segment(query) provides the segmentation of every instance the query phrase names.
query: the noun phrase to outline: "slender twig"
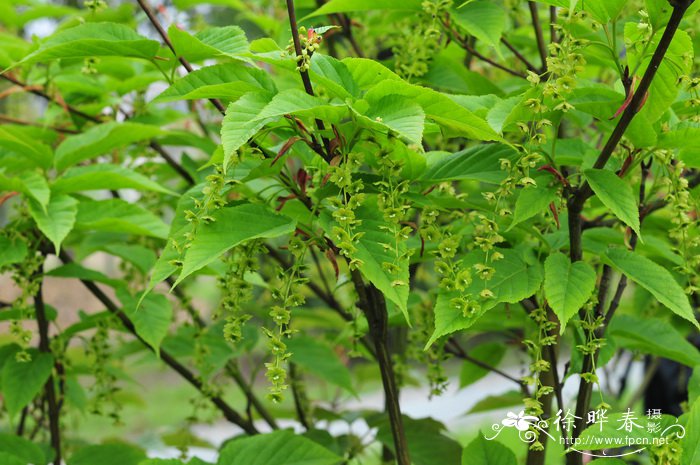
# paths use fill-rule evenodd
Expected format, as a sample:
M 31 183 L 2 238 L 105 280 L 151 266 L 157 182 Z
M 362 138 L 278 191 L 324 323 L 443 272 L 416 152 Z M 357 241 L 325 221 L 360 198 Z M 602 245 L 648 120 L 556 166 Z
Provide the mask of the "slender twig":
M 454 40 L 466 51 L 472 56 L 485 62 L 496 68 L 506 72 L 514 76 L 522 78 L 526 78 L 526 75 L 499 63 L 478 52 L 470 43 L 468 38 L 461 37 L 458 32 L 454 30 L 454 29 L 446 18 L 442 18 L 441 22 L 443 26 Z
M 193 185 L 195 182 L 191 175 L 165 151 L 163 147 L 155 140 L 151 140 L 148 145 L 161 156 L 166 162 L 172 168 L 189 184 Z M 69 113 L 94 123 L 103 123 L 101 117 L 87 114 L 70 105 L 57 102 L 56 99 L 41 90 L 31 89 L 30 92 L 47 100 L 65 108 Z M 13 77 L 6 74 L 0 74 L 1 77 L 23 88 L 28 88 L 25 84 Z
M 542 64 L 541 68 L 541 72 L 545 72 L 547 68 L 547 46 L 545 42 L 542 27 L 539 16 L 537 4 L 531 0 L 528 3 L 536 38 L 538 50 Z
M 45 384 L 45 395 L 47 403 L 51 446 L 54 450 L 53 465 L 61 465 L 62 461 L 61 437 L 60 422 L 60 408 L 57 401 L 56 388 L 53 374 L 51 374 Z M 40 282 L 36 295 L 34 297 L 35 311 L 39 334 L 39 351 L 43 353 L 51 354 L 50 341 L 48 330 L 49 325 L 43 299 L 42 282 Z
M 236 384 L 241 390 L 248 401 L 249 405 L 253 406 L 260 415 L 272 429 L 278 429 L 278 426 L 274 418 L 258 398 L 244 378 L 236 361 L 230 359 L 223 368 L 226 373 Z M 184 293 L 180 287 L 173 287 L 175 281 L 170 277 L 166 279 L 173 293 L 190 316 L 193 322 L 199 329 L 203 329 L 207 326 L 206 323 L 199 313 L 187 299 Z
M 529 393 L 527 389 L 527 385 L 520 379 L 516 378 L 501 370 L 487 363 L 473 357 L 468 354 L 454 338 L 449 338 L 445 345 L 445 351 L 460 359 L 468 362 L 500 376 L 517 384 L 525 396 L 529 398 Z
M 310 430 L 313 426 L 308 417 L 306 409 L 307 400 L 301 384 L 303 381 L 295 363 L 289 363 L 289 368 L 290 384 L 293 396 L 294 404 L 297 417 L 300 423 L 305 430 Z
M 526 66 L 528 70 L 539 73 L 539 69 L 518 50 L 517 50 L 505 37 L 501 38 L 501 42 Z
M 252 422 L 244 418 L 223 399 L 219 396 L 206 394 L 206 388 L 201 380 L 192 372 L 167 351 L 161 348 L 159 352 L 160 359 L 192 385 L 196 389 L 210 400 L 221 412 L 227 420 L 243 429 L 248 434 L 257 434 L 258 432 Z M 82 283 L 109 311 L 115 315 L 126 329 L 149 350 L 156 351 L 137 333 L 133 324 L 126 314 L 121 311 L 118 305 L 111 300 L 94 282 L 86 279 L 79 279 Z M 61 251 L 59 257 L 66 264 L 73 262 L 72 258 L 64 251 Z
M 296 58 L 297 60 L 304 55 L 302 55 L 301 41 L 300 41 L 295 9 L 294 0 L 286 0 L 287 11 Z M 313 88 L 308 71 L 299 66 L 299 73 L 306 93 L 311 96 L 314 96 Z M 331 155 L 329 152 L 329 143 L 324 137 L 325 154 L 321 153 L 328 163 L 331 159 Z M 325 131 L 325 124 L 320 119 L 316 118 L 315 123 L 319 131 Z
M 137 0 L 141 8 L 144 12 L 153 26 L 161 37 L 163 41 L 186 70 L 189 74 L 194 71 L 192 66 L 188 61 L 188 60 L 178 54 L 175 49 L 166 31 L 160 23 L 150 7 L 146 0 Z M 225 114 L 226 109 L 220 100 L 211 97 L 209 100 L 212 104 L 221 114 Z
M 638 111 L 664 58 L 683 17 L 685 12 L 692 1 L 677 2 L 662 36 L 636 91 L 598 157 L 593 167 L 597 169 L 604 168 Z M 593 192 L 585 181 L 576 193 L 574 208 L 580 213 L 584 202 Z
M 80 132 L 76 130 L 58 127 L 48 126 L 38 123 L 36 123 L 19 119 L 5 115 L 0 115 L 0 121 L 11 124 L 15 124 L 25 126 L 37 127 L 39 128 L 52 130 L 60 133 L 73 134 L 77 134 Z

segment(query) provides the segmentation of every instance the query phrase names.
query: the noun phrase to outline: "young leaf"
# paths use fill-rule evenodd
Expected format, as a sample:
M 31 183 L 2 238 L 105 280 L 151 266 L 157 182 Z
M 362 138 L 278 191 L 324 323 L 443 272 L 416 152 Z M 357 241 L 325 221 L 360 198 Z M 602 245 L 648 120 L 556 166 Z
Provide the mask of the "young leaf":
M 272 433 L 258 435 L 229 442 L 221 451 L 217 465 L 235 465 L 239 464 L 254 465 L 338 465 L 343 459 L 327 449 L 309 439 L 295 434 L 288 430 L 280 430 Z
M 609 170 L 593 169 L 584 170 L 584 174 L 593 191 L 603 204 L 611 210 L 613 214 L 630 227 L 641 238 L 639 215 L 637 202 L 631 187 L 628 183 L 619 178 L 616 174 Z
M 159 355 L 161 343 L 167 334 L 173 317 L 173 310 L 170 302 L 164 295 L 158 294 L 149 294 L 140 300 L 140 304 L 137 309 L 138 300 L 130 295 L 124 287 L 118 290 L 117 295 L 124 306 L 124 312 L 133 323 L 137 334 Z
M 395 94 L 403 96 L 414 101 L 423 107 L 426 116 L 444 129 L 447 137 L 467 137 L 477 140 L 501 140 L 500 136 L 492 129 L 484 119 L 478 117 L 468 110 L 450 99 L 448 95 L 437 92 L 431 89 L 407 83 L 403 81 L 392 81 L 381 81 L 368 91 L 365 97 L 368 101 L 379 100 L 382 96 Z
M 700 330 L 700 325 L 695 318 L 693 310 L 683 289 L 669 271 L 647 258 L 629 250 L 618 248 L 612 248 L 607 251 L 606 255 L 612 266 L 623 273 L 636 283 L 648 291 L 662 304 L 679 316 L 687 320 Z
M 488 441 L 480 431 L 479 435 L 468 445 L 465 448 L 462 455 L 462 465 L 517 465 L 515 454 L 507 447 L 496 441 Z
M 596 272 L 588 263 L 581 261 L 572 263 L 566 255 L 559 252 L 549 255 L 545 263 L 545 274 L 544 289 L 547 300 L 560 322 L 560 334 L 564 332 L 568 322 L 588 300 L 592 294 L 595 287 L 596 279 Z
M 261 91 L 247 93 L 237 101 L 229 105 L 222 123 L 221 134 L 221 140 L 223 145 L 224 155 L 223 165 L 225 170 L 228 166 L 235 152 L 242 146 L 266 124 L 275 119 L 263 120 L 258 119 L 258 115 L 271 101 L 273 94 Z
M 36 222 L 39 229 L 54 245 L 57 254 L 60 250 L 60 245 L 65 238 L 73 228 L 76 221 L 78 210 L 78 201 L 69 195 L 61 194 L 56 194 L 52 196 L 48 205 L 45 209 L 33 202 L 29 202 L 29 212 Z
M 395 95 L 389 95 L 382 98 L 375 102 L 370 102 L 370 106 L 365 115 L 362 115 L 363 121 L 367 121 L 370 125 L 385 128 L 395 132 L 404 138 L 410 143 L 420 146 L 422 139 L 425 119 L 425 115 L 421 106 L 409 99 Z
M 475 0 L 462 5 L 461 7 L 452 10 L 451 16 L 457 25 L 476 38 L 492 46 L 498 46 L 502 34 L 505 28 L 507 15 L 505 11 L 500 5 L 488 0 Z
M 98 23 L 88 22 L 71 28 L 62 30 L 52 35 L 42 42 L 39 48 L 21 61 L 22 64 L 65 58 L 77 58 L 103 56 L 131 57 L 151 60 L 159 50 L 158 42 L 144 38 L 125 25 L 116 23 Z
M 246 93 L 261 90 L 276 94 L 276 88 L 268 73 L 260 69 L 247 66 L 241 63 L 229 63 L 205 67 L 192 72 L 177 81 L 157 97 L 153 102 L 169 102 L 181 100 L 216 98 L 231 101 L 235 101 Z
M 536 186 L 520 190 L 518 197 L 515 204 L 515 208 L 512 222 L 508 229 L 509 230 L 524 221 L 546 210 L 549 205 L 557 199 L 557 190 L 553 188 Z
M 427 182 L 439 182 L 457 180 L 476 180 L 491 183 L 498 183 L 505 177 L 504 173 L 499 167 L 499 159 L 515 160 L 519 154 L 509 146 L 498 144 L 482 144 L 451 154 L 443 156 L 434 155 L 428 158 L 428 167 L 421 180 Z
M 98 125 L 80 134 L 67 137 L 58 147 L 55 154 L 55 165 L 58 170 L 63 170 L 81 161 L 90 159 L 107 153 L 114 149 L 124 147 L 132 143 L 150 139 L 162 133 L 159 127 L 150 125 L 128 122 L 122 123 L 111 122 Z
M 53 369 L 53 358 L 51 354 L 41 353 L 35 350 L 30 350 L 31 361 L 18 361 L 13 355 L 4 363 L 2 373 L 4 401 L 9 417 L 13 417 L 29 404 L 42 389 L 49 378 Z
M 271 238 L 280 236 L 293 232 L 296 223 L 286 217 L 275 213 L 263 206 L 254 204 L 244 204 L 220 209 L 213 213 L 211 222 L 200 225 L 195 236 L 185 254 L 182 270 L 175 283 L 177 285 L 188 276 L 219 258 L 225 252 L 243 242 L 258 238 Z
M 176 25 L 172 25 L 168 31 L 174 47 L 178 55 L 183 57 L 190 61 L 196 62 L 209 58 L 215 58 L 224 56 L 239 59 L 248 52 L 248 44 L 245 33 L 240 27 L 236 26 L 214 27 L 208 28 L 193 35 L 180 29 Z

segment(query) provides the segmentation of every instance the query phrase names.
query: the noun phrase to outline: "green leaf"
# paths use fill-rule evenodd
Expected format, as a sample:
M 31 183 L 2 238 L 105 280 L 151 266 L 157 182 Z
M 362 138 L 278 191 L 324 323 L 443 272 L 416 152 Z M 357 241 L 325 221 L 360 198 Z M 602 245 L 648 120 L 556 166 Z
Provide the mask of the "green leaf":
M 78 210 L 78 201 L 69 195 L 61 194 L 57 194 L 52 196 L 48 205 L 45 210 L 33 202 L 29 202 L 29 210 L 39 229 L 54 245 L 57 254 L 60 250 L 61 243 L 74 227 L 76 221 Z
M 235 152 L 260 130 L 266 124 L 275 119 L 263 120 L 258 119 L 259 113 L 270 103 L 273 93 L 257 91 L 245 94 L 238 100 L 228 106 L 225 117 L 222 122 L 221 136 L 224 152 L 224 158 L 223 165 L 226 170 Z
M 199 226 L 195 236 L 185 254 L 181 273 L 174 284 L 177 285 L 188 276 L 216 260 L 224 253 L 237 245 L 252 239 L 277 237 L 293 232 L 296 223 L 284 216 L 274 213 L 264 206 L 253 204 L 243 204 L 220 209 L 212 214 L 213 221 Z
M 681 439 L 682 454 L 680 462 L 680 465 L 694 465 L 700 462 L 700 402 L 695 402 L 688 414 L 688 420 L 685 429 L 686 433 L 685 437 Z
M 683 364 L 692 367 L 700 364 L 700 351 L 693 345 L 669 323 L 663 320 L 624 314 L 618 315 L 611 320 L 609 332 L 616 345 L 648 354 L 657 355 Z
M 51 148 L 47 145 L 38 141 L 27 138 L 26 135 L 15 128 L 9 127 L 0 127 L 0 147 L 19 154 L 30 159 L 35 165 L 44 168 L 49 168 L 53 162 L 53 154 Z
M 605 24 L 618 17 L 628 0 L 584 0 L 583 5 L 584 9 L 591 14 L 594 19 L 600 23 Z
M 529 264 L 518 251 L 502 249 L 498 251 L 504 254 L 504 258 L 495 262 L 492 266 L 495 270 L 493 278 L 488 283 L 475 277 L 469 287 L 462 292 L 439 292 L 434 310 L 435 318 L 434 331 L 426 345 L 428 347 L 441 337 L 471 327 L 484 313 L 500 303 L 517 303 L 524 299 L 533 295 L 539 288 L 543 280 L 541 264 L 537 263 Z M 467 316 L 451 302 L 461 295 L 470 295 L 479 305 L 477 310 Z M 463 266 L 469 267 L 477 263 L 483 263 L 483 253 L 471 253 L 463 259 Z M 490 289 L 494 296 L 488 299 L 479 298 L 479 293 L 486 288 Z
M 442 156 L 436 155 L 429 156 L 427 169 L 420 181 L 431 182 L 439 182 L 457 180 L 474 180 L 491 183 L 499 183 L 504 177 L 504 173 L 499 167 L 499 159 L 505 159 L 514 160 L 518 155 L 515 150 L 505 145 L 497 144 L 483 144 L 451 154 Z
M 651 260 L 634 252 L 619 248 L 611 248 L 605 253 L 612 266 L 623 273 L 636 283 L 648 291 L 662 304 L 676 314 L 692 323 L 695 327 L 700 328 L 686 294 L 683 289 L 674 278 L 669 271 Z
M 125 25 L 114 23 L 97 23 L 89 22 L 59 31 L 52 35 L 42 42 L 39 48 L 21 61 L 22 64 L 65 58 L 76 58 L 104 56 L 131 57 L 152 60 L 160 48 L 158 42 L 144 38 Z
M 331 383 L 340 387 L 353 394 L 355 394 L 352 384 L 352 380 L 350 372 L 346 366 L 339 360 L 338 356 L 331 347 L 311 337 L 296 335 L 285 342 L 288 348 L 292 354 L 291 361 L 308 371 Z
M 100 201 L 84 199 L 80 203 L 76 220 L 76 229 L 112 232 L 141 235 L 165 239 L 168 233 L 168 226 L 159 218 L 139 205 L 130 203 L 120 199 L 109 199 Z
M 251 465 L 335 465 L 341 462 L 342 458 L 309 439 L 295 434 L 288 430 L 282 430 L 271 433 L 258 435 L 251 437 L 237 439 L 229 442 L 222 450 L 216 465 L 236 465 L 240 464 Z
M 0 451 L 21 459 L 23 464 L 44 465 L 47 461 L 41 448 L 26 438 L 12 434 L 4 433 L 0 433 Z M 0 457 L 0 464 L 4 463 Z
M 345 63 L 327 55 L 315 53 L 311 60 L 311 65 L 309 70 L 312 80 L 322 85 L 333 94 L 342 99 L 351 98 L 358 95 L 359 90 L 348 67 Z
M 33 199 L 44 209 L 48 204 L 51 192 L 45 177 L 40 173 L 33 171 L 25 171 L 18 176 L 12 177 L 8 177 L 0 172 L 0 191 L 19 192 Z
M 508 229 L 509 230 L 515 226 L 546 210 L 551 203 L 557 200 L 557 190 L 553 188 L 536 186 L 536 187 L 521 189 L 515 204 L 515 208 L 512 222 Z
M 408 323 L 409 319 L 407 304 L 409 293 L 409 281 L 408 260 L 406 256 L 406 244 L 400 240 L 398 254 L 402 257 L 396 264 L 396 251 L 392 248 L 387 250 L 383 244 L 394 245 L 395 241 L 393 233 L 382 229 L 386 223 L 381 213 L 376 207 L 373 208 L 369 205 L 376 205 L 376 200 L 369 196 L 364 205 L 356 210 L 356 217 L 363 222 L 356 228 L 355 232 L 363 234 L 356 243 L 357 251 L 353 258 L 359 259 L 361 263 L 358 268 L 363 276 L 383 293 L 385 297 L 396 305 L 401 310 Z M 399 268 L 399 272 L 395 274 L 388 272 L 383 265 L 385 263 L 395 263 Z M 328 221 L 324 226 L 328 235 L 331 233 L 332 227 Z
M 193 35 L 180 29 L 176 25 L 172 25 L 168 31 L 174 47 L 178 55 L 190 61 L 195 62 L 210 58 L 228 57 L 240 59 L 240 57 L 248 52 L 248 42 L 244 31 L 239 26 L 211 27 L 199 32 Z
M 465 137 L 477 140 L 501 140 L 500 136 L 492 129 L 484 119 L 478 117 L 468 110 L 450 99 L 448 95 L 423 87 L 400 81 L 389 80 L 380 82 L 371 88 L 364 97 L 369 101 L 377 100 L 386 95 L 400 95 L 416 102 L 422 107 L 427 117 L 442 127 L 447 137 Z
M 53 183 L 52 190 L 56 193 L 69 193 L 94 190 L 113 190 L 130 188 L 131 189 L 152 191 L 170 195 L 177 195 L 176 193 L 151 180 L 145 176 L 128 168 L 111 164 L 96 164 L 92 165 L 73 167 L 69 169 Z
M 350 73 L 354 82 L 360 89 L 364 90 L 368 89 L 382 81 L 401 81 L 401 78 L 391 70 L 382 64 L 374 60 L 363 58 L 358 58 L 350 57 L 342 60 L 342 63 L 346 66 Z
M 667 149 L 676 148 L 700 148 L 700 124 L 689 122 L 681 122 L 668 132 L 663 132 L 659 138 L 658 147 Z
M 549 256 L 545 262 L 545 274 L 544 289 L 547 300 L 560 322 L 560 334 L 564 332 L 568 322 L 583 306 L 588 300 L 594 291 L 596 282 L 596 272 L 588 263 L 581 261 L 571 263 L 570 259 L 564 254 L 557 252 Z
M 261 90 L 271 93 L 276 93 L 276 88 L 269 74 L 260 69 L 250 67 L 240 63 L 229 63 L 205 67 L 194 71 L 179 79 L 156 98 L 153 102 L 169 102 L 181 100 L 189 100 L 215 98 L 231 101 L 235 101 L 246 93 Z
M 363 121 L 367 121 L 372 126 L 388 129 L 395 132 L 404 138 L 410 143 L 420 146 L 422 139 L 425 119 L 425 115 L 421 106 L 411 100 L 401 96 L 395 95 L 388 95 L 375 102 L 370 102 L 370 106 L 366 113 L 362 115 Z
M 141 449 L 131 445 L 122 443 L 107 443 L 109 444 L 93 445 L 80 448 L 71 456 L 67 459 L 67 465 L 94 465 L 99 463 L 101 465 L 138 465 L 141 461 L 146 459 L 146 455 Z
M 166 336 L 173 317 L 173 310 L 170 302 L 164 295 L 158 294 L 149 294 L 145 296 L 140 301 L 130 295 L 126 289 L 122 288 L 118 290 L 117 295 L 124 306 L 123 311 L 127 315 L 134 325 L 137 334 L 158 354 L 160 353 L 160 346 L 163 340 Z
M 475 0 L 462 5 L 458 8 L 452 10 L 451 17 L 457 25 L 464 29 L 467 33 L 492 46 L 497 46 L 505 28 L 507 16 L 505 11 L 500 5 L 495 3 L 490 0 Z
M 453 439 L 444 434 L 445 426 L 441 423 L 430 418 L 414 419 L 403 415 L 403 423 L 412 465 L 460 465 L 461 446 Z M 382 414 L 366 419 L 370 427 L 377 428 L 377 439 L 384 445 L 393 451 L 394 444 L 390 422 L 387 415 Z
M 464 450 L 462 454 L 462 465 L 517 465 L 515 454 L 507 447 L 496 441 L 488 441 L 480 431 L 479 434 Z
M 5 452 L 0 452 L 0 465 L 24 465 L 28 464 L 24 460 L 13 454 Z
M 422 12 L 422 4 L 421 0 L 406 0 L 402 1 L 390 0 L 331 0 L 307 16 L 303 19 L 336 13 L 344 13 L 358 11 L 385 10 L 393 10 Z
M 30 349 L 31 361 L 18 361 L 15 357 L 11 357 L 6 361 L 2 371 L 2 384 L 5 407 L 10 417 L 14 417 L 18 413 L 38 395 L 48 380 L 53 370 L 53 358 L 50 354 L 42 353 L 32 349 Z
M 128 122 L 122 123 L 110 122 L 95 126 L 80 134 L 67 137 L 58 147 L 55 154 L 55 165 L 58 170 L 63 170 L 81 161 L 90 159 L 136 142 L 151 139 L 162 132 L 157 126 Z
M 598 169 L 589 169 L 584 171 L 584 175 L 593 191 L 603 204 L 611 210 L 613 214 L 630 227 L 641 238 L 640 224 L 638 206 L 634 194 L 630 185 L 611 171 Z
M 301 116 L 311 116 L 325 120 L 336 119 L 346 113 L 346 106 L 341 104 L 330 104 L 318 97 L 312 96 L 301 90 L 297 89 L 289 89 L 281 92 L 274 96 L 267 106 L 255 117 L 260 120 L 275 120 L 287 114 L 293 114 Z
M 488 364 L 496 368 L 505 354 L 506 350 L 505 343 L 497 342 L 482 344 L 468 351 L 468 355 L 473 358 Z M 460 389 L 472 384 L 485 376 L 491 371 L 467 360 L 462 363 L 462 367 L 460 373 Z
M 17 238 L 10 239 L 4 236 L 0 235 L 0 268 L 9 265 L 22 262 L 28 254 L 28 250 L 26 242 Z
M 499 410 L 507 407 L 523 405 L 523 396 L 521 391 L 508 391 L 507 393 L 492 396 L 488 396 L 479 401 L 467 412 L 468 414 L 477 413 L 499 409 Z

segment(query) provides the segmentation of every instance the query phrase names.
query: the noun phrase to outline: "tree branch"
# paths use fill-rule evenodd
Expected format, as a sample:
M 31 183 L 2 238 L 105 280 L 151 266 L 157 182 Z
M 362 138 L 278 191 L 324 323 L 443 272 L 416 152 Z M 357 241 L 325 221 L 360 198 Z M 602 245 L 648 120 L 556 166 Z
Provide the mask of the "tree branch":
M 195 388 L 212 402 L 221 412 L 227 420 L 243 429 L 248 434 L 258 434 L 257 430 L 251 421 L 245 419 L 224 400 L 218 396 L 211 396 L 207 394 L 203 382 L 192 372 L 168 352 L 161 348 L 160 353 L 160 359 L 179 374 Z M 150 345 L 138 335 L 133 324 L 126 314 L 121 311 L 118 305 L 111 300 L 92 280 L 81 279 L 82 284 L 112 313 L 117 317 L 125 328 L 149 350 L 155 351 Z M 66 264 L 74 262 L 72 259 L 63 249 L 58 257 Z
M 153 26 L 161 37 L 163 41 L 186 70 L 189 73 L 193 72 L 194 70 L 190 63 L 183 57 L 178 55 L 166 31 L 156 17 L 146 0 L 137 0 L 141 8 L 144 12 Z M 209 102 L 223 115 L 227 110 L 220 100 L 213 98 L 208 98 Z
M 365 284 L 360 272 L 356 269 L 351 271 L 351 277 L 358 295 L 358 306 L 366 316 L 368 323 L 370 335 L 375 345 L 376 357 L 380 370 L 385 396 L 386 408 L 390 421 L 394 445 L 394 452 L 398 465 L 411 465 L 401 412 L 397 385 L 392 362 L 387 342 L 388 318 L 384 296 L 371 284 Z

